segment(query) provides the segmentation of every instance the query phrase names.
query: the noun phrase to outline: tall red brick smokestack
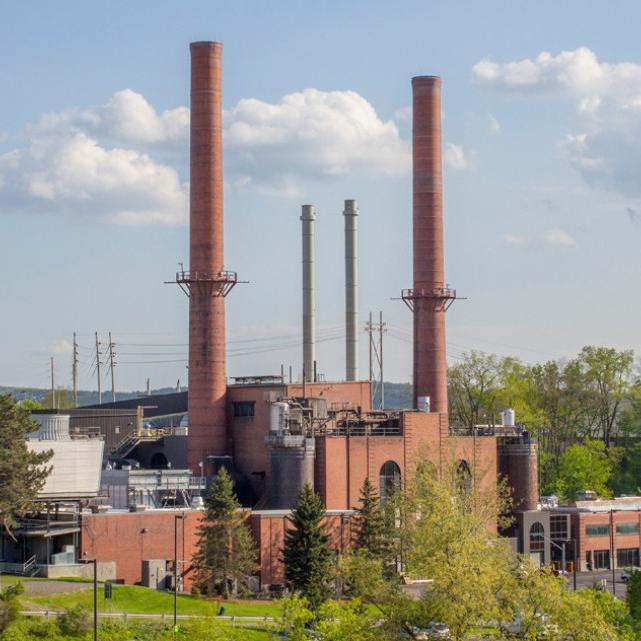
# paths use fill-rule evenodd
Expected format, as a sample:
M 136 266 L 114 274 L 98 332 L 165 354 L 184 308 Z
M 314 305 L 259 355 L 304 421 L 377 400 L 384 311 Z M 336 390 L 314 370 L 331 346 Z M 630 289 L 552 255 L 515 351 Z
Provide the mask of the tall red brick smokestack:
M 429 397 L 431 412 L 448 412 L 447 389 L 447 370 L 445 336 L 445 312 L 456 296 L 456 292 L 445 285 L 442 204 L 441 106 L 441 78 L 432 76 L 420 76 L 412 79 L 413 103 L 413 289 L 403 291 L 403 298 L 413 311 L 414 321 L 414 408 L 419 397 Z
M 190 209 L 190 271 L 180 273 L 177 279 L 190 296 L 189 327 L 189 367 L 188 410 L 189 416 L 188 467 L 199 474 L 201 462 L 206 468 L 208 455 L 224 455 L 228 453 L 226 409 L 225 306 L 224 298 L 236 281 L 236 273 L 224 271 L 222 108 L 222 75 L 221 70 L 222 44 L 217 42 L 198 42 L 190 44 L 191 58 Z

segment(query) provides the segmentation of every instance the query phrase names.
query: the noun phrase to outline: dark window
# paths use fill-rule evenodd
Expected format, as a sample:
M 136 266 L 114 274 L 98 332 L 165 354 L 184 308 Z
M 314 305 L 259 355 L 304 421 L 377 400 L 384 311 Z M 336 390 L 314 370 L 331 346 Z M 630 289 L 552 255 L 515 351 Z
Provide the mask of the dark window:
M 633 548 L 631 549 L 623 549 L 617 550 L 617 563 L 619 567 L 639 567 L 640 563 L 640 557 L 638 548 Z
M 458 491 L 462 494 L 469 494 L 472 489 L 472 474 L 469 465 L 466 460 L 461 460 L 456 471 L 456 482 Z
M 233 402 L 233 414 L 235 418 L 253 418 L 255 415 L 255 401 L 239 401 L 237 402 Z
M 635 523 L 622 523 L 616 524 L 616 534 L 619 535 L 635 534 L 639 534 L 640 529 L 639 526 L 639 522 Z
M 539 522 L 534 522 L 530 528 L 529 539 L 529 544 L 530 552 L 540 552 L 544 550 L 544 529 L 543 525 Z
M 399 467 L 395 462 L 390 460 L 384 463 L 380 470 L 379 494 L 382 501 L 389 496 L 400 486 L 401 476 L 401 472 Z
M 564 515 L 554 515 L 550 517 L 550 538 L 554 540 L 568 540 L 568 518 Z
M 609 569 L 610 565 L 610 555 L 609 550 L 596 550 L 593 552 L 594 562 L 594 569 Z
M 602 525 L 586 525 L 586 536 L 609 536 L 609 527 L 606 523 Z

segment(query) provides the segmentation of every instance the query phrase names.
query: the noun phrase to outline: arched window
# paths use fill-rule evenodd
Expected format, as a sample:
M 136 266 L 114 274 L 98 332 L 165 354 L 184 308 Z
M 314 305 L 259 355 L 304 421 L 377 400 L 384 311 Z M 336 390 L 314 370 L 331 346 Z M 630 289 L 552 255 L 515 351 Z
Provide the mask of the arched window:
M 529 539 L 529 544 L 530 552 L 542 552 L 544 549 L 544 528 L 542 524 L 538 522 L 534 522 L 530 528 Z
M 466 495 L 470 493 L 472 489 L 472 475 L 469 464 L 465 460 L 461 460 L 456 469 L 456 488 L 460 494 Z
M 160 452 L 156 452 L 151 456 L 150 467 L 152 469 L 164 469 L 168 467 L 168 461 L 164 453 Z
M 401 472 L 399 466 L 394 461 L 388 460 L 383 465 L 380 470 L 379 494 L 382 502 L 389 496 L 400 486 L 401 476 Z

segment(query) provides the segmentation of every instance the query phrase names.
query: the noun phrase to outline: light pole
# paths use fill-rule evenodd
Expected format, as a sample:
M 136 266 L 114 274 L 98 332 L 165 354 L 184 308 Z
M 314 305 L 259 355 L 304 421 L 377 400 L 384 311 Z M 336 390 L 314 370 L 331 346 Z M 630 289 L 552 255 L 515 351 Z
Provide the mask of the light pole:
M 174 591 L 173 614 L 173 632 L 174 638 L 175 640 L 178 629 L 177 622 L 177 606 L 178 584 L 177 548 L 178 537 L 177 534 L 177 528 L 178 520 L 183 520 L 184 516 L 181 514 L 174 514 L 174 560 L 173 575 Z
M 97 558 L 89 559 L 81 560 L 80 562 L 94 565 L 93 566 L 93 641 L 98 641 L 98 595 L 97 566 Z

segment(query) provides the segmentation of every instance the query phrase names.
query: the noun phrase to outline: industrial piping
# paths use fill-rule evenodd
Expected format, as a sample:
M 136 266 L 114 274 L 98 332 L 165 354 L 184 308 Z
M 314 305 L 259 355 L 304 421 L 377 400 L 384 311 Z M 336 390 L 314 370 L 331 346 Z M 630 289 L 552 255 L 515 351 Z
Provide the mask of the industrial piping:
M 344 218 L 345 240 L 345 317 L 346 339 L 346 381 L 358 381 L 358 248 L 357 241 L 358 219 L 358 208 L 355 200 L 346 200 L 343 214 Z
M 456 297 L 456 292 L 446 285 L 444 275 L 443 223 L 442 214 L 441 99 L 441 78 L 432 76 L 420 76 L 412 79 L 413 103 L 413 289 L 403 291 L 403 299 L 413 311 L 414 331 L 414 407 L 418 407 L 418 399 L 428 398 L 431 411 L 444 413 L 448 412 L 447 387 L 447 370 L 445 336 L 445 312 Z
M 314 243 L 315 235 L 314 231 L 315 211 L 313 205 L 303 205 L 301 218 L 302 224 L 302 249 L 303 283 L 303 381 L 308 382 L 314 382 L 316 375 L 315 336 L 315 252 Z
M 209 456 L 222 456 L 228 453 L 226 410 L 225 297 L 236 282 L 236 273 L 224 271 L 223 171 L 222 126 L 222 44 L 217 42 L 195 42 L 190 45 L 191 59 L 190 198 L 190 271 L 178 273 L 177 281 L 190 296 L 189 337 L 189 389 L 188 402 L 189 424 L 188 447 L 188 467 L 195 473 L 203 473 Z

